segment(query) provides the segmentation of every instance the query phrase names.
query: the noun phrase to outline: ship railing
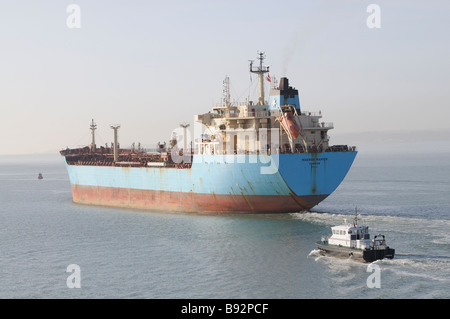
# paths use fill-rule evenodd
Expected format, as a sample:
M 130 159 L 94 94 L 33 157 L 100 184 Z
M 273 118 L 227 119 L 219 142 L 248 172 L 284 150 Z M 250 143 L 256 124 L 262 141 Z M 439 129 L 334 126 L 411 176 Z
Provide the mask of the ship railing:
M 121 153 L 119 156 L 119 161 L 114 162 L 113 154 L 101 153 L 92 153 L 83 149 L 78 149 L 76 154 L 68 154 L 62 151 L 62 155 L 66 157 L 66 160 L 69 165 L 82 165 L 105 166 L 148 166 L 148 162 L 166 162 L 165 167 L 172 167 L 185 168 L 190 166 L 188 165 L 178 165 L 172 160 L 170 151 L 165 153 L 151 153 L 129 154 Z M 255 154 L 257 155 L 262 154 L 280 153 L 292 153 L 290 148 L 288 145 L 282 148 L 273 149 L 272 151 L 268 149 L 264 150 L 252 150 L 240 149 L 229 152 L 220 147 L 214 149 L 216 155 L 236 154 L 244 154 L 248 155 Z M 321 146 L 314 146 L 308 146 L 307 151 L 309 153 L 336 152 L 356 152 L 357 150 L 356 146 L 340 145 L 335 145 L 324 148 Z M 199 154 L 198 148 L 195 149 L 185 156 L 190 159 L 191 164 L 192 162 L 193 154 Z M 306 151 L 300 146 L 296 144 L 294 151 L 294 153 L 302 153 Z M 217 144 L 220 142 L 212 141 L 206 144 Z M 183 157 L 182 152 L 179 155 Z
M 214 118 L 240 118 L 255 117 L 259 118 L 263 117 L 267 117 L 271 115 L 270 111 L 247 111 L 243 112 L 237 112 L 233 113 L 225 112 L 220 114 L 218 113 L 211 113 L 211 117 Z
M 224 117 L 224 114 L 212 113 L 210 113 L 212 118 L 220 118 Z
M 334 127 L 334 123 L 332 122 L 324 123 L 326 122 L 322 122 L 318 123 L 313 123 L 313 126 L 303 126 L 304 131 L 306 128 L 307 130 L 314 129 L 322 129 L 320 128 L 329 129 L 333 129 Z
M 353 152 L 357 151 L 357 150 L 356 146 L 340 145 L 332 145 L 334 146 L 330 146 L 324 151 L 327 152 Z
M 302 114 L 300 115 L 311 116 L 318 117 L 322 117 L 321 111 L 316 112 L 304 111 L 300 113 Z
M 213 108 L 222 108 L 233 107 L 246 106 L 250 106 L 254 105 L 253 102 L 245 101 L 233 101 L 228 104 L 221 102 L 214 103 Z
M 239 113 L 239 117 L 266 117 L 270 115 L 269 111 L 245 111 L 247 112 L 243 112 Z
M 239 102 L 232 102 L 227 105 L 222 103 L 217 103 L 213 105 L 213 109 L 222 109 L 224 110 L 230 108 L 236 108 L 238 107 L 247 105 L 247 103 Z
M 321 128 L 326 128 L 330 129 L 334 128 L 334 123 L 332 122 L 321 122 L 320 125 Z
M 232 113 L 226 112 L 228 113 L 224 113 L 224 117 L 227 118 L 234 118 L 239 117 L 239 113 L 238 112 L 234 113 Z

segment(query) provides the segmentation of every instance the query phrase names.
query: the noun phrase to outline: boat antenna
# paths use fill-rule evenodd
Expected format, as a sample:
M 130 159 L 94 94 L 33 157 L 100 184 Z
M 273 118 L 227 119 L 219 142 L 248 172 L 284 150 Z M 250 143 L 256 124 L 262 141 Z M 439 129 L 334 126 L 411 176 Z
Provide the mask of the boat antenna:
M 260 65 L 255 68 L 253 66 L 253 61 L 250 61 L 250 72 L 258 74 L 259 82 L 259 97 L 257 105 L 264 105 L 264 74 L 269 72 L 269 66 L 263 66 L 263 62 L 265 58 L 265 53 L 263 52 L 259 52 L 258 50 L 258 58 L 260 62 L 259 64 Z
M 355 215 L 354 222 L 354 226 L 357 226 L 358 218 L 357 210 L 358 211 L 357 206 L 355 206 L 355 207 Z

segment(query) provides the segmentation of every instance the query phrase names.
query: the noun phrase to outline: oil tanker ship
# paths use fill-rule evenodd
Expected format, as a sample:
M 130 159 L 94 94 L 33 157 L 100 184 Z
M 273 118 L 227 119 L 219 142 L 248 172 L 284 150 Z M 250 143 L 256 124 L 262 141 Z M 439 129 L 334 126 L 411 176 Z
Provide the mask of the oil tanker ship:
M 250 61 L 250 72 L 258 76 L 259 86 L 259 101 L 231 102 L 229 77 L 224 79 L 222 100 L 207 113 L 194 116 L 194 138 L 189 138 L 188 123 L 180 124 L 182 133 L 172 135 L 169 144 L 159 143 L 153 152 L 134 145 L 128 149 L 121 148 L 117 138 L 118 125 L 111 126 L 114 132 L 114 143 L 98 147 L 95 142 L 96 124 L 91 120 L 92 141 L 87 147 L 60 150 L 68 172 L 74 202 L 93 205 L 101 205 L 153 210 L 162 210 L 203 213 L 284 213 L 308 210 L 322 201 L 336 189 L 349 171 L 357 153 L 355 146 L 339 145 L 330 145 L 328 131 L 334 128 L 333 124 L 321 122 L 322 112 L 309 112 L 302 110 L 297 89 L 290 86 L 288 79 L 284 77 L 277 81 L 269 77 L 269 67 L 264 65 L 264 53 L 258 53 L 258 62 Z M 264 83 L 270 80 L 270 95 L 265 99 Z

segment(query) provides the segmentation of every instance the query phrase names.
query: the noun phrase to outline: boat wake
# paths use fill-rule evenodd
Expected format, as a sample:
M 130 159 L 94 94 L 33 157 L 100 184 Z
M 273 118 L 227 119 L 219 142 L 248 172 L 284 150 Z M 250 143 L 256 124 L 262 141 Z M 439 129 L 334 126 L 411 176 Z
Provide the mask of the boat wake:
M 450 261 L 450 256 L 434 255 L 430 255 L 412 254 L 396 254 L 396 258 L 401 259 L 409 259 L 428 260 L 445 260 Z
M 313 249 L 307 256 L 308 257 L 315 258 L 324 257 L 320 254 L 320 250 L 318 249 Z

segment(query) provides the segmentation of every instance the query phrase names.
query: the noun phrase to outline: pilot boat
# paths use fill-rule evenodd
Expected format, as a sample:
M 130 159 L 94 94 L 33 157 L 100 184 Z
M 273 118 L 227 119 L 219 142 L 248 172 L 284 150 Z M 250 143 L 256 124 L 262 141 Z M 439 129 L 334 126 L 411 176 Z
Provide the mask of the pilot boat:
M 322 237 L 321 241 L 316 243 L 321 255 L 326 256 L 349 259 L 362 262 L 372 262 L 381 259 L 387 258 L 391 259 L 394 258 L 395 249 L 388 247 L 384 235 L 378 234 L 371 239 L 368 226 L 364 225 L 358 225 L 357 210 L 355 208 L 355 217 L 352 225 L 348 223 L 344 220 L 344 224 L 331 227 L 332 235 L 328 237 L 324 236 Z

